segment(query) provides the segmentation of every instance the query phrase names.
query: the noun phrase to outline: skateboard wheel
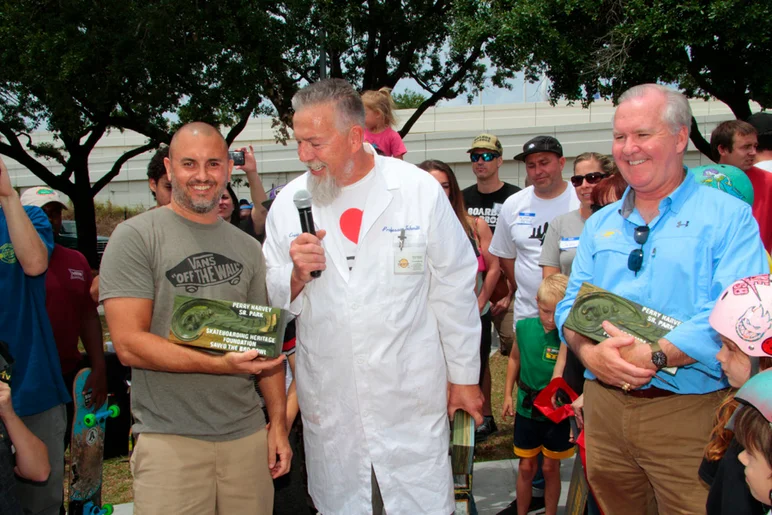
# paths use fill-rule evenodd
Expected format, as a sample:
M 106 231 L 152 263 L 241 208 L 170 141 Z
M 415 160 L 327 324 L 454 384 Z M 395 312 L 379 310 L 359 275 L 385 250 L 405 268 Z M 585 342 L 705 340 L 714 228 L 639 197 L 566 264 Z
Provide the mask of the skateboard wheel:
M 113 506 L 112 504 L 105 504 L 103 507 L 103 511 L 104 515 L 112 515 L 114 511 Z
M 110 405 L 108 409 L 110 418 L 116 418 L 118 417 L 120 413 L 120 409 L 118 405 Z
M 87 414 L 86 416 L 85 414 L 83 421 L 85 426 L 91 428 L 89 427 L 93 427 L 96 423 L 96 418 L 94 414 Z

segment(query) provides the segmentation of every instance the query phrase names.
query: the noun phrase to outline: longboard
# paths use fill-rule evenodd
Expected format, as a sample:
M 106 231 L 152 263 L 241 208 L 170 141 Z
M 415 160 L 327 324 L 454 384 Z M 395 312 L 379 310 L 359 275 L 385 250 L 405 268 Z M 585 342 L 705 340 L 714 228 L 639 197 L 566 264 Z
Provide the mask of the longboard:
M 584 515 L 586 508 L 589 491 L 589 487 L 586 480 L 580 457 L 577 452 L 575 458 L 566 502 L 565 515 Z
M 455 413 L 452 424 L 451 447 L 451 463 L 454 482 L 455 510 L 455 515 L 478 515 L 472 491 L 473 483 L 474 442 L 475 430 L 474 420 L 467 412 L 460 410 Z
M 70 481 L 68 515 L 110 515 L 114 511 L 111 505 L 101 506 L 102 471 L 105 437 L 105 426 L 107 417 L 116 418 L 119 413 L 118 406 L 108 406 L 107 401 L 101 406 L 86 407 L 86 403 L 90 401 L 91 391 L 84 392 L 86 382 L 91 372 L 91 368 L 85 368 L 76 375 L 73 387 L 74 414 L 70 450 Z

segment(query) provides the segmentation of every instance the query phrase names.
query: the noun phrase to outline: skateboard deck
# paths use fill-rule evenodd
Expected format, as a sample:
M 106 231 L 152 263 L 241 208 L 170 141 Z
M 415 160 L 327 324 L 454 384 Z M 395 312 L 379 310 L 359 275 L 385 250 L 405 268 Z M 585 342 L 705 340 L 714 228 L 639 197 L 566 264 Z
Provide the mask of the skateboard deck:
M 575 458 L 566 502 L 565 515 L 584 515 L 589 493 L 589 489 L 579 455 L 577 454 Z
M 68 515 L 108 515 L 112 513 L 112 505 L 101 506 L 102 471 L 105 437 L 105 426 L 107 417 L 117 417 L 119 411 L 117 406 L 108 406 L 107 401 L 101 406 L 86 407 L 86 403 L 90 400 L 91 392 L 84 392 L 86 382 L 91 372 L 91 368 L 85 368 L 76 375 L 73 387 L 74 414 L 70 450 L 70 482 Z
M 455 414 L 452 424 L 451 447 L 451 461 L 454 484 L 455 510 L 455 515 L 478 515 L 472 491 L 473 483 L 474 442 L 475 430 L 474 420 L 467 412 L 459 410 Z

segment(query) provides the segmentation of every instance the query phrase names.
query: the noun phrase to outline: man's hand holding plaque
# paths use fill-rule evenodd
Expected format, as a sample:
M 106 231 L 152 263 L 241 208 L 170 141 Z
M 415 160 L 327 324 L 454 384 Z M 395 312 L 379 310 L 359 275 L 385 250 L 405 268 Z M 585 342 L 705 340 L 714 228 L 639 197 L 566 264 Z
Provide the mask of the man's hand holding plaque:
M 648 346 L 644 344 L 637 343 L 633 337 L 626 334 L 607 321 L 603 321 L 603 328 L 610 336 L 596 345 L 584 346 L 580 357 L 588 369 L 601 381 L 606 384 L 623 388 L 627 385 L 627 389 L 639 388 L 649 383 L 657 371 L 647 369 L 630 362 L 626 356 L 632 356 L 640 352 L 635 349 L 639 346 Z

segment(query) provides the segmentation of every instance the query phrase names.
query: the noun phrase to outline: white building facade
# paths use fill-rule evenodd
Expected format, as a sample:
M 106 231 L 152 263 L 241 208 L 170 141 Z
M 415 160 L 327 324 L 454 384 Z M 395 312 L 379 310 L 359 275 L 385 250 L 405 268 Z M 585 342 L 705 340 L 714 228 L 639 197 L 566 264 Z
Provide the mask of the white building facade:
M 504 149 L 504 163 L 500 171 L 502 180 L 521 186 L 526 182 L 524 164 L 513 160 L 513 156 L 520 152 L 524 143 L 535 136 L 545 134 L 554 136 L 561 142 L 568 162 L 564 171 L 564 177 L 571 177 L 573 158 L 584 152 L 591 151 L 609 154 L 611 149 L 611 119 L 614 109 L 610 102 L 595 102 L 588 108 L 565 105 L 552 106 L 547 103 L 529 103 L 431 108 L 424 113 L 404 141 L 408 151 L 404 159 L 416 164 L 426 159 L 438 159 L 451 164 L 462 188 L 475 182 L 466 150 L 476 135 L 483 132 L 495 134 L 502 142 Z M 276 142 L 270 118 L 256 118 L 251 120 L 231 148 L 254 145 L 260 175 L 266 190 L 273 186 L 286 183 L 305 170 L 296 155 L 296 144 L 291 139 L 284 145 Z M 153 152 L 148 152 L 128 161 L 117 176 L 97 196 L 96 201 L 111 201 L 113 205 L 150 207 L 155 204 L 147 185 L 147 165 Z M 97 144 L 89 159 L 92 184 L 108 172 L 117 158 L 125 152 L 146 143 L 146 137 L 130 131 L 113 131 Z M 720 101 L 691 100 L 691 106 L 703 135 L 708 139 L 713 128 L 722 121 L 735 118 L 730 109 Z M 13 185 L 21 190 L 42 184 L 41 180 L 20 164 L 4 156 Z M 690 143 L 685 164 L 690 167 L 711 163 L 709 159 L 695 150 Z M 41 131 L 32 134 L 34 143 L 53 142 L 51 133 Z M 249 198 L 248 187 L 241 186 L 234 189 L 240 198 Z M 414 111 L 404 110 L 397 112 L 399 121 L 405 122 Z M 62 167 L 53 161 L 47 161 L 52 173 L 61 173 Z M 234 177 L 244 176 L 242 172 L 234 169 Z

